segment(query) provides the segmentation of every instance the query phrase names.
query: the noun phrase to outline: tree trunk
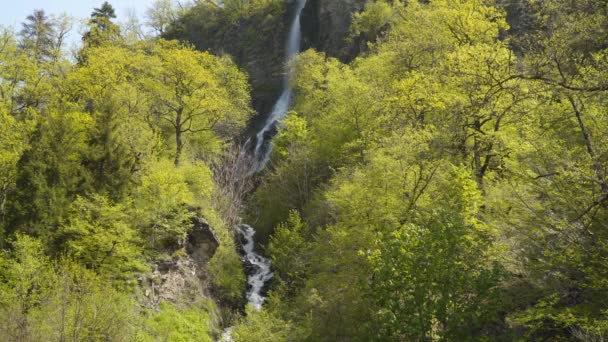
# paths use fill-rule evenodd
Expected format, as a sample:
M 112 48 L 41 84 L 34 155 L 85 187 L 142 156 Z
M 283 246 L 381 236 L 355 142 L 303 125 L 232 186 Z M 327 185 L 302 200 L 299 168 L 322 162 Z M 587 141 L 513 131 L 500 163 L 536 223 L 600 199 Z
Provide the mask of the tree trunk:
M 183 110 L 180 108 L 177 113 L 176 119 L 175 123 L 176 147 L 175 166 L 178 167 L 180 163 L 180 160 L 183 148 L 183 144 L 182 135 L 183 133 L 181 125 L 182 125 L 181 119 L 182 113 Z

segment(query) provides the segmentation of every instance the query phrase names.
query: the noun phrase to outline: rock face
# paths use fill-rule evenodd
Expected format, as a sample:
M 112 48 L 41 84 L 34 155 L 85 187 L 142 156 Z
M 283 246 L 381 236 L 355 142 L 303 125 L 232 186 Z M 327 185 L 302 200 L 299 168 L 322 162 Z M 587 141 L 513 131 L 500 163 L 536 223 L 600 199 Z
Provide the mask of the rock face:
M 203 286 L 204 282 L 202 282 L 200 268 L 192 258 L 188 256 L 184 256 L 172 261 L 167 261 L 156 266 L 149 280 L 149 287 L 144 294 L 149 298 L 151 306 L 153 307 L 164 301 L 170 301 L 174 302 L 179 299 L 188 294 L 195 298 L 198 297 L 206 297 L 206 290 Z
M 193 222 L 193 228 L 190 232 L 188 237 L 187 250 L 188 254 L 200 265 L 206 265 L 214 254 L 219 246 L 219 240 L 215 235 L 213 231 L 207 223 L 203 219 L 196 215 L 192 220 Z
M 304 41 L 305 47 L 311 47 L 324 52 L 329 56 L 336 57 L 344 61 L 349 61 L 355 58 L 360 51 L 356 42 L 347 42 L 353 14 L 361 11 L 368 0 L 308 0 L 307 4 L 302 17 L 302 24 L 304 35 Z
M 219 242 L 210 226 L 199 216 L 192 217 L 193 228 L 189 234 L 186 243 L 180 247 L 174 245 L 166 251 L 173 256 L 164 260 L 158 260 L 154 266 L 152 274 L 145 278 L 141 277 L 140 281 L 142 286 L 144 295 L 147 299 L 147 306 L 154 307 L 164 301 L 174 301 L 188 297 L 194 298 L 209 297 L 209 293 L 207 277 L 207 264 L 219 246 Z

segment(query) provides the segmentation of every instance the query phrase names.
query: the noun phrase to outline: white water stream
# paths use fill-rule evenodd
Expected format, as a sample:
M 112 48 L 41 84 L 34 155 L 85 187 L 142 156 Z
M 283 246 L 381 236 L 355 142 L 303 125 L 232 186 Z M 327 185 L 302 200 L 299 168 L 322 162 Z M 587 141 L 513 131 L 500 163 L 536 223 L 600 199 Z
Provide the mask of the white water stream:
M 272 273 L 270 269 L 270 261 L 256 253 L 254 249 L 255 243 L 254 237 L 255 231 L 251 226 L 245 225 L 240 225 L 238 229 L 241 235 L 245 238 L 246 242 L 243 246 L 248 262 L 253 265 L 255 271 L 249 275 L 248 281 L 250 288 L 247 294 L 248 301 L 255 307 L 259 309 L 264 302 L 265 298 L 262 294 L 265 285 L 272 277 Z M 290 86 L 291 70 L 288 70 L 283 81 L 283 89 L 282 93 L 276 102 L 271 113 L 267 119 L 264 126 L 257 134 L 254 155 L 256 172 L 262 170 L 266 165 L 272 151 L 272 144 L 266 140 L 269 132 L 284 118 L 288 111 L 292 100 L 292 90 Z M 296 55 L 300 52 L 301 40 L 301 30 L 300 17 L 307 0 L 297 0 L 296 9 L 293 21 L 290 28 L 286 45 L 286 61 L 288 62 Z M 267 147 L 263 148 L 266 143 Z
M 254 239 L 255 231 L 251 226 L 243 224 L 238 227 L 239 232 L 244 238 L 246 242 L 243 246 L 246 256 L 246 260 L 254 270 L 254 271 L 248 278 L 249 289 L 246 296 L 250 304 L 251 304 L 257 309 L 261 309 L 261 308 L 266 298 L 262 295 L 262 291 L 265 285 L 273 276 L 270 266 L 270 261 L 257 253 L 255 250 L 255 243 Z
M 247 292 L 246 297 L 249 303 L 259 310 L 262 306 L 266 298 L 263 294 L 264 286 L 273 276 L 271 269 L 271 264 L 269 260 L 260 255 L 255 251 L 254 228 L 245 224 L 237 226 L 238 233 L 242 235 L 246 242 L 242 246 L 245 253 L 246 261 L 254 271 L 248 277 L 249 288 Z M 264 169 L 269 160 L 272 149 L 272 145 L 269 140 L 269 134 L 286 115 L 291 105 L 293 94 L 290 86 L 291 70 L 288 69 L 283 81 L 283 89 L 270 114 L 266 120 L 263 128 L 257 133 L 255 151 L 254 149 L 255 173 Z M 296 55 L 300 52 L 301 40 L 301 28 L 300 19 L 307 0 L 296 0 L 296 9 L 293 21 L 290 28 L 286 45 L 286 61 L 288 62 Z M 221 341 L 228 342 L 232 340 L 231 332 L 232 326 L 223 331 Z

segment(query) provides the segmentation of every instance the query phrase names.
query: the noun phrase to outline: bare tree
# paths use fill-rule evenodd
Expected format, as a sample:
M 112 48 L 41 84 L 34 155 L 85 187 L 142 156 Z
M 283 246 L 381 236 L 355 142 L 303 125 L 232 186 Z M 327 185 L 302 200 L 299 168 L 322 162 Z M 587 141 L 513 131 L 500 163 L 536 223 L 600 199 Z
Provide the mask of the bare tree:
M 71 31 L 73 27 L 74 21 L 73 17 L 66 14 L 62 14 L 52 18 L 55 27 L 54 48 L 54 55 L 53 57 L 56 61 L 62 54 L 62 49 L 64 48 L 64 44 L 67 37 Z
M 155 0 L 152 5 L 152 6 L 147 9 L 146 14 L 147 19 L 146 24 L 152 28 L 156 33 L 157 35 L 161 36 L 166 32 L 167 28 L 177 20 L 178 16 L 178 9 L 171 0 Z
M 239 223 L 239 219 L 245 207 L 245 197 L 253 188 L 252 174 L 255 169 L 255 160 L 250 154 L 246 145 L 240 145 L 236 144 L 231 146 L 225 155 L 218 161 L 213 164 L 214 178 L 219 188 L 218 198 L 216 200 L 216 205 L 231 226 L 234 226 Z

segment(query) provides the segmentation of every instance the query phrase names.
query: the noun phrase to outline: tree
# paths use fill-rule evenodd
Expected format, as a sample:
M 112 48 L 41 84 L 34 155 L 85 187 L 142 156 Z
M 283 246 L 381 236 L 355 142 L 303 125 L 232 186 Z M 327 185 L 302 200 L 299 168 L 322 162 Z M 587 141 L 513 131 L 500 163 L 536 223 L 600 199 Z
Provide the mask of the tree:
M 148 164 L 139 181 L 139 185 L 134 191 L 136 213 L 139 217 L 138 224 L 149 245 L 153 247 L 178 244 L 183 245 L 192 226 L 191 218 L 196 214 L 188 209 L 205 205 L 211 194 L 213 187 L 210 170 L 203 164 L 188 164 L 178 168 L 167 160 L 163 160 Z
M 70 260 L 53 261 L 43 253 L 44 246 L 40 241 L 27 236 L 17 234 L 12 244 L 13 250 L 9 253 L 5 252 L 0 257 L 0 268 L 2 272 L 0 279 L 0 317 L 2 321 L 0 331 L 5 338 L 12 340 L 27 340 L 31 341 L 76 339 L 95 340 L 112 340 L 116 341 L 129 340 L 132 335 L 132 328 L 137 321 L 135 304 L 129 296 L 115 290 L 103 279 Z
M 272 264 L 281 280 L 285 282 L 288 289 L 294 294 L 303 286 L 309 269 L 311 244 L 308 241 L 308 228 L 301 219 L 298 211 L 291 211 L 287 222 L 278 226 L 271 237 L 268 246 L 268 252 L 271 257 Z
M 18 33 L 21 38 L 20 47 L 28 53 L 32 59 L 38 63 L 56 58 L 56 43 L 55 39 L 56 33 L 56 23 L 50 21 L 43 10 L 36 10 L 26 18 L 26 22 L 22 23 L 22 30 Z
M 0 300 L 2 304 L 0 312 L 4 321 L 0 326 L 2 331 L 2 335 L 14 340 L 25 340 L 31 335 L 31 328 L 29 320 L 31 313 L 46 300 L 50 289 L 56 284 L 48 258 L 44 255 L 43 246 L 40 241 L 24 235 L 17 235 L 13 243 L 14 250 L 11 254 L 3 253 L 0 259 L 0 268 L 2 272 L 2 277 L 0 283 Z
M 231 332 L 231 334 L 235 341 L 241 342 L 254 341 L 258 341 L 262 340 L 270 342 L 279 342 L 289 340 L 289 337 L 294 329 L 291 322 L 287 322 L 263 310 L 261 311 L 256 311 L 253 307 L 249 306 L 246 309 L 247 318 L 239 321 Z
M 79 60 L 81 63 L 86 61 L 86 49 L 90 47 L 98 47 L 108 43 L 118 43 L 121 39 L 120 27 L 111 20 L 116 18 L 115 9 L 106 1 L 105 1 L 100 8 L 94 8 L 94 9 L 87 24 L 89 30 L 84 34 L 82 38 L 84 45 L 83 51 L 80 53 Z
M 160 339 L 170 341 L 194 341 L 209 342 L 213 341 L 210 335 L 210 314 L 205 307 L 198 307 L 202 305 L 195 303 L 192 307 L 182 308 L 178 307 L 169 303 L 162 303 L 158 312 L 152 313 L 145 323 L 144 335 L 146 339 L 151 341 Z
M 149 123 L 147 110 L 151 100 L 141 88 L 139 83 L 145 76 L 145 71 L 149 65 L 149 59 L 141 50 L 112 46 L 88 48 L 87 63 L 67 74 L 66 80 L 61 83 L 61 90 L 74 102 L 70 103 L 91 115 L 92 123 L 87 153 L 83 163 L 93 176 L 94 188 L 100 192 L 107 192 L 113 200 L 121 200 L 133 184 L 134 180 L 133 170 L 141 169 L 141 165 L 154 155 L 160 144 L 159 132 Z
M 72 205 L 65 224 L 60 228 L 55 236 L 55 242 L 59 247 L 59 251 L 63 252 L 86 267 L 107 277 L 118 285 L 134 285 L 133 273 L 142 270 L 143 266 L 138 259 L 141 255 L 141 244 L 138 233 L 130 219 L 126 206 L 119 204 L 114 205 L 102 196 L 95 195 L 88 199 L 79 196 Z
M 353 22 L 350 29 L 351 33 L 351 38 L 359 36 L 363 34 L 369 42 L 375 42 L 382 30 L 385 30 L 390 23 L 394 14 L 390 5 L 384 1 L 366 2 L 364 11 L 353 15 Z
M 27 141 L 31 127 L 31 123 L 17 121 L 2 108 L 0 108 L 0 203 L 0 225 L 4 225 L 7 215 L 6 211 L 9 200 L 10 193 L 15 191 L 17 172 L 17 165 L 19 160 L 29 145 Z
M 65 113 L 53 111 L 37 123 L 31 136 L 34 141 L 29 149 L 23 155 L 19 161 L 16 179 L 16 190 L 13 196 L 7 204 L 10 214 L 7 227 L 9 234 L 18 231 L 49 238 L 66 216 L 71 203 L 89 187 L 90 176 L 82 162 L 87 152 L 87 142 L 89 138 L 92 121 L 89 115 L 77 112 Z
M 179 166 L 185 147 L 189 141 L 194 153 L 213 154 L 222 143 L 222 139 L 238 132 L 245 124 L 247 119 L 251 113 L 248 108 L 249 102 L 248 88 L 245 77 L 227 58 L 219 58 L 168 42 L 161 42 L 156 51 L 156 57 L 144 85 L 153 100 L 150 110 L 157 125 L 172 132 L 175 165 Z
M 146 17 L 147 19 L 146 24 L 151 27 L 155 31 L 158 36 L 163 36 L 166 32 L 169 26 L 173 25 L 177 21 L 178 17 L 178 10 L 175 8 L 172 0 L 155 0 L 152 4 L 146 11 Z
M 486 324 L 497 321 L 500 308 L 500 294 L 498 285 L 501 278 L 501 269 L 492 253 L 492 231 L 476 220 L 481 195 L 470 175 L 454 167 L 450 183 L 440 186 L 447 194 L 445 199 L 436 199 L 441 209 L 425 215 L 421 213 L 409 219 L 407 223 L 395 229 L 385 227 L 378 229 L 376 245 L 369 255 L 373 271 L 372 290 L 380 308 L 379 323 L 382 328 L 378 337 L 383 340 L 433 340 L 437 339 L 458 340 L 472 339 L 477 335 L 481 335 Z

